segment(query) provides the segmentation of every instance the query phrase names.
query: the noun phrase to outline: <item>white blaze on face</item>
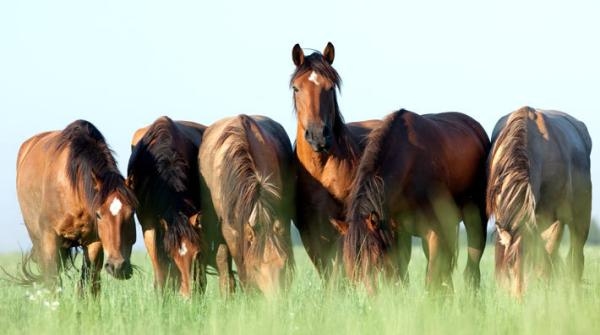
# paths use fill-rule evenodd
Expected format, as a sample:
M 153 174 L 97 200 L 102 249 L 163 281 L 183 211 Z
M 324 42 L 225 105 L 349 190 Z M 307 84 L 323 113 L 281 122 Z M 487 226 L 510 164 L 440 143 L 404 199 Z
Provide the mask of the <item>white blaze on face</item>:
M 178 251 L 181 256 L 184 256 L 187 252 L 188 251 L 185 243 L 186 242 L 182 243 L 180 248 L 179 251 Z
M 118 214 L 122 207 L 122 202 L 116 197 L 115 197 L 112 202 L 109 208 L 110 211 L 113 216 L 115 216 Z
M 314 71 L 312 71 L 308 79 L 310 81 L 314 83 L 318 86 L 320 85 L 319 78 L 318 74 Z

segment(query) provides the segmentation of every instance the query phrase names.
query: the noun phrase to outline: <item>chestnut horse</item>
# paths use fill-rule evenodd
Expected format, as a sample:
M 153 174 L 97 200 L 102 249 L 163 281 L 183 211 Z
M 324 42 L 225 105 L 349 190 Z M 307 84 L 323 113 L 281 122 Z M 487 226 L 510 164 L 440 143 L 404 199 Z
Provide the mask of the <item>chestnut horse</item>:
M 179 292 L 186 297 L 191 295 L 191 278 L 195 279 L 198 289 L 202 291 L 205 286 L 205 276 L 201 265 L 202 241 L 197 221 L 200 210 L 200 182 L 197 158 L 198 152 L 205 126 L 187 121 L 174 121 L 164 115 L 150 125 L 135 132 L 132 142 L 132 152 L 128 167 L 128 182 L 134 191 L 139 201 L 137 216 L 142 228 L 144 239 L 154 270 L 154 279 L 155 287 L 162 289 L 170 273 L 177 279 L 173 284 L 179 284 Z M 199 265 L 193 269 L 194 262 Z M 176 267 L 170 266 L 173 261 Z
M 344 262 L 349 277 L 364 284 L 370 292 L 377 288 L 376 277 L 381 273 L 385 279 L 408 281 L 407 269 L 411 253 L 411 236 L 421 237 L 424 251 L 428 260 L 426 282 L 428 288 L 434 290 L 442 288 L 452 291 L 451 273 L 456 262 L 458 234 L 458 224 L 462 220 L 466 226 L 468 241 L 468 257 L 464 274 L 466 281 L 477 288 L 480 277 L 479 263 L 485 246 L 487 218 L 485 211 L 485 165 L 490 146 L 490 142 L 484 130 L 478 122 L 463 114 L 454 112 L 435 114 L 419 115 L 403 109 L 387 116 L 380 127 L 374 130 L 370 135 L 348 198 L 347 215 L 348 230 L 344 237 Z
M 583 123 L 562 112 L 537 110 L 529 107 L 524 107 L 498 120 L 492 136 L 493 148 L 489 160 L 489 177 L 487 193 L 487 212 L 495 220 L 497 232 L 496 251 L 496 276 L 500 283 L 510 287 L 513 294 L 520 298 L 524 290 L 524 266 L 531 267 L 536 275 L 548 278 L 557 270 L 560 260 L 558 248 L 565 225 L 569 226 L 570 246 L 568 258 L 569 272 L 575 282 L 580 282 L 584 264 L 583 248 L 587 239 L 591 218 L 591 187 L 590 167 L 591 139 L 586 127 Z
M 133 218 L 136 199 L 118 169 L 114 158 L 103 136 L 94 125 L 87 121 L 77 120 L 61 131 L 46 132 L 33 136 L 20 146 L 17 163 L 17 194 L 24 220 L 33 245 L 31 256 L 40 267 L 41 273 L 38 278 L 27 270 L 27 266 L 23 264 L 24 278 L 31 282 L 43 280 L 51 284 L 60 280 L 60 273 L 72 254 L 69 249 L 82 246 L 84 255 L 80 286 L 91 284 L 92 294 L 98 294 L 100 287 L 100 272 L 105 252 L 107 259 L 105 270 L 116 278 L 127 279 L 133 274 L 130 259 L 131 250 L 135 240 L 135 226 Z
M 294 215 L 293 199 L 294 193 L 294 176 L 291 143 L 283 127 L 267 117 L 240 115 L 218 120 L 205 131 L 198 158 L 204 187 L 202 195 L 203 209 L 202 224 L 203 232 L 210 243 L 210 258 L 219 273 L 221 291 L 226 294 L 234 289 L 231 259 L 235 261 L 240 281 L 244 287 L 260 289 L 267 297 L 278 294 L 287 283 L 294 265 L 291 240 L 291 221 Z
M 329 42 L 323 53 L 314 52 L 306 57 L 298 43 L 293 47 L 292 56 L 296 69 L 292 76 L 290 84 L 293 89 L 294 104 L 297 117 L 297 130 L 295 148 L 295 158 L 298 176 L 296 201 L 297 213 L 296 224 L 309 257 L 321 275 L 327 279 L 341 263 L 338 254 L 341 250 L 339 226 L 344 220 L 344 203 L 354 176 L 359 159 L 364 146 L 363 142 L 366 136 L 380 121 L 372 120 L 345 124 L 338 106 L 336 92 L 342 82 L 337 72 L 331 65 L 334 59 L 334 46 Z

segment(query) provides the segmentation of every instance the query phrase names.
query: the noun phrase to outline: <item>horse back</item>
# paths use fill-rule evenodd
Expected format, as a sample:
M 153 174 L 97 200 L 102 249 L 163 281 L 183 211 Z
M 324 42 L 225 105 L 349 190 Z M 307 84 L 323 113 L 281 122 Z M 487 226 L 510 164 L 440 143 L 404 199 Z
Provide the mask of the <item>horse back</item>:
M 452 193 L 461 193 L 476 188 L 484 189 L 485 169 L 486 160 L 491 146 L 490 141 L 483 127 L 475 120 L 467 115 L 456 112 L 447 112 L 443 113 L 423 115 L 423 126 L 415 125 L 415 131 L 420 135 L 430 157 L 430 161 L 442 171 L 435 172 L 447 185 Z
M 380 126 L 383 120 L 373 119 L 371 120 L 367 120 L 348 123 L 347 127 L 351 135 L 355 141 L 358 145 L 360 150 L 362 151 L 366 145 L 368 136 L 372 130 Z
M 535 113 L 530 113 L 528 120 L 528 139 L 527 144 L 530 163 L 530 176 L 533 189 L 541 203 L 541 206 L 554 207 L 553 203 L 566 196 L 568 201 L 572 201 L 578 191 L 591 189 L 590 168 L 591 139 L 585 125 L 581 122 L 569 115 L 561 112 L 536 110 Z

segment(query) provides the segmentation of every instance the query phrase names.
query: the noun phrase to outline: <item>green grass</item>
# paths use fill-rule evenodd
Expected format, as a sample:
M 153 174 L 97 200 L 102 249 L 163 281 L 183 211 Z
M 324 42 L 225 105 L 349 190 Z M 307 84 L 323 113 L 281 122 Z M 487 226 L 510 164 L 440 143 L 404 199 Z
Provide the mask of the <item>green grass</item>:
M 211 276 L 206 294 L 186 301 L 175 295 L 160 296 L 152 289 L 152 273 L 149 261 L 144 251 L 135 252 L 133 261 L 143 269 L 128 281 L 117 281 L 103 273 L 103 289 L 99 299 L 80 299 L 75 293 L 77 272 L 72 274 L 73 279 L 65 278 L 62 292 L 58 295 L 51 293 L 37 293 L 39 289 L 19 287 L 0 281 L 0 333 L 5 334 L 209 334 L 401 334 L 592 334 L 600 330 L 600 247 L 588 246 L 586 250 L 585 284 L 579 291 L 559 283 L 551 287 L 532 286 L 521 304 L 495 288 L 493 276 L 492 246 L 487 248 L 482 265 L 482 287 L 478 295 L 474 295 L 464 286 L 461 274 L 464 264 L 465 248 L 461 247 L 459 267 L 454 274 L 455 294 L 450 298 L 443 299 L 426 293 L 423 284 L 425 260 L 420 249 L 415 248 L 410 266 L 411 282 L 409 288 L 385 287 L 375 296 L 368 296 L 362 291 L 341 284 L 326 288 L 320 281 L 302 249 L 296 249 L 297 267 L 294 282 L 287 295 L 275 301 L 268 301 L 260 296 L 238 293 L 228 300 L 219 296 L 216 278 Z M 21 255 L 0 255 L 0 265 L 14 272 Z

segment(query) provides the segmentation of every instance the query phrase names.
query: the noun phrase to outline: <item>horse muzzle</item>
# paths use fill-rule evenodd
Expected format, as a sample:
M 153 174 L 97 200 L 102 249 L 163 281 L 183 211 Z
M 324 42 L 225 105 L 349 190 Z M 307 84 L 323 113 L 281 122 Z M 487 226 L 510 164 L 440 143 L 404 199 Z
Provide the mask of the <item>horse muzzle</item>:
M 332 140 L 331 133 L 327 126 L 320 127 L 314 126 L 310 126 L 305 132 L 305 138 L 311 147 L 315 152 L 326 152 L 330 149 Z
M 109 274 L 118 279 L 131 279 L 133 271 L 130 261 L 121 259 L 117 261 L 112 261 L 110 260 L 105 263 L 105 269 Z

